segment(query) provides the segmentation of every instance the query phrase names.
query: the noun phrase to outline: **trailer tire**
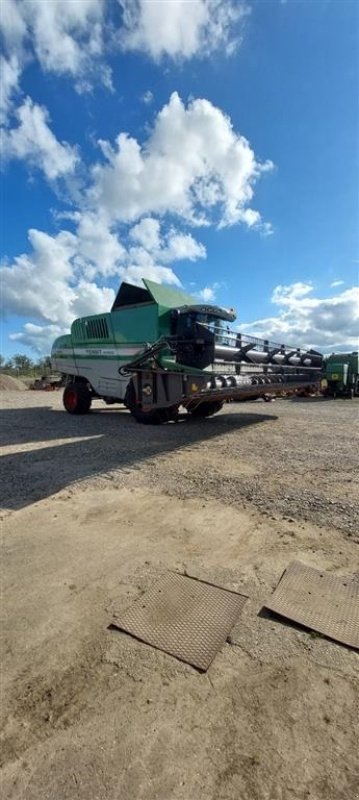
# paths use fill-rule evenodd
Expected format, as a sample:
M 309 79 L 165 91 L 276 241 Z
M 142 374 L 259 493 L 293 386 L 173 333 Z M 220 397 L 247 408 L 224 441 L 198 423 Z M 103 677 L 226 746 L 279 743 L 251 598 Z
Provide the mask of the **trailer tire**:
M 221 410 L 223 406 L 223 402 L 219 401 L 205 401 L 192 407 L 186 406 L 188 411 L 192 417 L 200 418 L 209 417 L 217 413 Z
M 64 407 L 68 413 L 76 415 L 85 414 L 89 412 L 92 399 L 90 391 L 84 383 L 73 383 L 66 387 L 65 387 L 63 395 L 63 403 Z

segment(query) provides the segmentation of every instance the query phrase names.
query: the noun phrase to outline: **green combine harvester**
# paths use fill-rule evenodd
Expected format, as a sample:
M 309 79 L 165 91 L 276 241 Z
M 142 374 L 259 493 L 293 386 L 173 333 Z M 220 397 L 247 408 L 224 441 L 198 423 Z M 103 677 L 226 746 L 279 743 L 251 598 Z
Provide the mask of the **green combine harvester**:
M 327 357 L 325 361 L 325 377 L 327 384 L 325 394 L 334 397 L 359 397 L 359 351 L 350 353 L 334 353 Z
M 208 417 L 219 411 L 225 402 L 271 396 L 318 386 L 323 358 L 319 352 L 294 348 L 247 336 L 229 328 L 236 317 L 234 310 L 201 303 L 180 291 L 143 279 L 143 288 L 123 282 L 110 312 L 73 321 L 70 334 L 56 338 L 51 353 L 52 368 L 65 375 L 64 406 L 70 414 L 83 414 L 89 411 L 93 399 L 98 398 L 109 404 L 122 402 L 139 422 L 156 424 L 177 419 L 180 406 L 194 417 Z

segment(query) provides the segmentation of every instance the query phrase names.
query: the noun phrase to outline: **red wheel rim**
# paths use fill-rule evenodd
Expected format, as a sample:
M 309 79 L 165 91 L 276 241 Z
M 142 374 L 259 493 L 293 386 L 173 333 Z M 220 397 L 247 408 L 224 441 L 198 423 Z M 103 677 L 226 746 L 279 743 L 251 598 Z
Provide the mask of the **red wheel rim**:
M 67 393 L 66 400 L 66 404 L 68 408 L 70 411 L 74 411 L 76 407 L 77 403 L 77 394 L 75 390 L 68 390 Z

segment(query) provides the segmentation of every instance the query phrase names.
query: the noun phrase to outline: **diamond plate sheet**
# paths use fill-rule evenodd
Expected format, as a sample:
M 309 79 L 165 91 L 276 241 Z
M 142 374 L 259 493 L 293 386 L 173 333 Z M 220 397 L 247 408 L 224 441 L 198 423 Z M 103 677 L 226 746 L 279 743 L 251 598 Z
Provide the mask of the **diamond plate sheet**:
M 137 638 L 190 664 L 201 670 L 205 671 L 224 642 L 241 612 L 247 597 L 196 579 L 174 573 L 166 575 L 139 598 L 122 614 L 115 615 L 113 625 Z
M 340 643 L 359 649 L 359 582 L 353 578 L 334 576 L 327 572 L 310 567 L 298 561 L 290 563 L 281 578 L 272 596 L 265 604 L 266 608 L 282 616 L 322 634 Z

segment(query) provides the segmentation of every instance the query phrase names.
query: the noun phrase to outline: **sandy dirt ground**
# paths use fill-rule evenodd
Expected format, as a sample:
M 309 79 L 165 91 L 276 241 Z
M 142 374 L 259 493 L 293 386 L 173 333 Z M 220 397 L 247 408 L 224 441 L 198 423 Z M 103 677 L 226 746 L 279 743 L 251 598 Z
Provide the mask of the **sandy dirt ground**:
M 358 402 L 309 400 L 227 405 L 220 414 L 206 421 L 189 420 L 157 428 L 140 426 L 123 410 L 98 406 L 87 417 L 71 417 L 62 411 L 60 393 L 3 393 L 0 421 L 4 447 L 1 462 L 2 497 L 2 567 L 3 605 L 1 631 L 2 797 L 12 800 L 359 800 L 358 716 L 359 708 L 359 654 L 310 632 L 260 612 L 292 558 L 339 575 L 358 573 Z M 113 614 L 129 605 L 169 568 L 248 594 L 249 599 L 228 640 L 205 674 L 110 627 Z

